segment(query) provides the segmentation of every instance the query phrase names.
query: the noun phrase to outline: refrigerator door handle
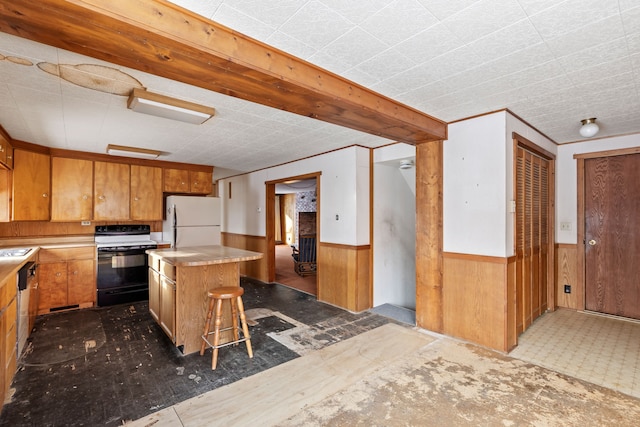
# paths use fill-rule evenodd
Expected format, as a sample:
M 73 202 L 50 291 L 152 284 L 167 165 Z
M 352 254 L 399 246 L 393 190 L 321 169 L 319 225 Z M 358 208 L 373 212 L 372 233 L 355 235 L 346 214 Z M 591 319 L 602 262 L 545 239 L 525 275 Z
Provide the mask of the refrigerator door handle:
M 172 242 L 170 243 L 172 243 L 171 247 L 175 249 L 177 242 L 177 217 L 176 206 L 175 203 L 172 207 L 173 213 L 172 219 L 173 223 L 172 232 L 173 230 Z

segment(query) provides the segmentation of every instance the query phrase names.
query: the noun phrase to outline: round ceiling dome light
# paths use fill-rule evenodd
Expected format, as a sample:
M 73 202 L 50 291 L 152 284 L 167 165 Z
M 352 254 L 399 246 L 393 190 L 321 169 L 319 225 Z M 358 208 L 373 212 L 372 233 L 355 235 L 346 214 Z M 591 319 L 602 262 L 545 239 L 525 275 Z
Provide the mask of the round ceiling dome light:
M 599 132 L 599 127 L 596 123 L 596 118 L 590 118 L 588 119 L 581 120 L 582 125 L 580 129 L 580 133 L 583 137 L 587 137 L 587 138 L 595 136 Z
M 399 168 L 402 169 L 409 169 L 413 167 L 414 165 L 414 164 L 413 160 L 401 160 Z

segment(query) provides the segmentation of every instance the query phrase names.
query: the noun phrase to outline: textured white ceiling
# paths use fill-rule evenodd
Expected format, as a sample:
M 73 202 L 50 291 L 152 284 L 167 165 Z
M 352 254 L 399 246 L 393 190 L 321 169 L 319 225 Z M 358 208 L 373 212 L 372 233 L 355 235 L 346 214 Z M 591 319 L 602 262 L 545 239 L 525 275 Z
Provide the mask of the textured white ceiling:
M 343 76 L 440 119 L 450 121 L 507 108 L 560 144 L 581 139 L 578 133 L 581 118 L 597 117 L 602 130 L 598 137 L 640 132 L 640 1 L 634 0 L 273 0 L 176 0 L 172 2 L 220 23 Z M 239 171 L 250 171 L 354 144 L 376 147 L 391 141 L 217 94 L 122 67 L 114 67 L 138 79 L 149 90 L 216 107 L 217 116 L 203 125 L 191 125 L 134 113 L 126 109 L 126 97 L 84 88 L 42 71 L 36 64 L 110 64 L 0 33 L 0 53 L 6 57 L 0 63 L 0 122 L 13 138 L 59 148 L 104 152 L 108 143 L 158 149 L 168 152 L 166 160 L 206 164 Z

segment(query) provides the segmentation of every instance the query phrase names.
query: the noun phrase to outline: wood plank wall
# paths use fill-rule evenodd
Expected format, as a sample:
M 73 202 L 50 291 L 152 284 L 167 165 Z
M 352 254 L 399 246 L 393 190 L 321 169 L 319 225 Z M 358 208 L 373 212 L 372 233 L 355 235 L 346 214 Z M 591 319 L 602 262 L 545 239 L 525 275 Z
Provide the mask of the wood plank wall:
M 14 221 L 16 222 L 0 223 L 0 238 L 46 237 L 59 236 L 83 236 L 94 235 L 96 225 L 119 224 L 125 223 L 138 224 L 150 224 L 152 232 L 162 232 L 162 221 L 92 221 L 90 226 L 82 226 L 80 221 L 74 222 L 25 221 Z
M 222 245 L 267 254 L 267 242 L 265 236 L 256 236 L 223 232 L 221 235 L 221 241 Z M 262 259 L 240 263 L 240 274 L 257 279 L 264 282 L 269 282 L 268 277 L 267 258 L 266 254 Z
M 357 246 L 333 244 L 320 242 L 318 254 L 318 300 L 338 306 L 354 312 L 359 312 L 372 307 L 372 281 L 370 275 L 370 257 L 371 249 L 370 245 Z
M 583 285 L 578 283 L 578 269 L 577 265 L 578 253 L 578 244 L 556 244 L 556 277 L 555 281 L 556 285 L 557 306 L 567 308 L 580 310 L 584 309 L 584 289 Z M 571 286 L 571 293 L 564 293 L 564 285 L 567 284 Z
M 471 341 L 501 351 L 508 351 L 516 345 L 517 339 L 515 329 L 515 257 L 505 258 L 449 253 L 443 253 L 443 325 L 444 333 Z

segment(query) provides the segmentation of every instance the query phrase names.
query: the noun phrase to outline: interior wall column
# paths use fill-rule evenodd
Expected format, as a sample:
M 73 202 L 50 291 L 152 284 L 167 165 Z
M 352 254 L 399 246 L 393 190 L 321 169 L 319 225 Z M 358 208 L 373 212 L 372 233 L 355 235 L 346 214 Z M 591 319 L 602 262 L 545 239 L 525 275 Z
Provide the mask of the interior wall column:
M 437 332 L 443 332 L 443 179 L 443 140 L 420 143 L 416 147 L 416 322 L 418 327 Z

